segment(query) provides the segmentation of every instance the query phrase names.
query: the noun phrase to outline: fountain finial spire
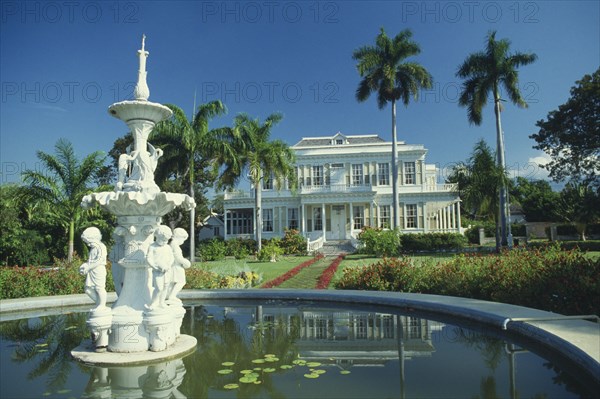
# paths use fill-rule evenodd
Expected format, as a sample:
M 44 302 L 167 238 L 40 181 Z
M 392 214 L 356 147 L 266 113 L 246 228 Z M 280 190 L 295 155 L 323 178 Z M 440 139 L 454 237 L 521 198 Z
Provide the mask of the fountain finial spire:
M 139 57 L 139 61 L 138 80 L 136 86 L 134 90 L 134 96 L 136 100 L 147 101 L 150 93 L 147 85 L 146 78 L 147 73 L 146 70 L 146 59 L 150 53 L 145 50 L 145 42 L 146 36 L 144 33 L 142 36 L 142 44 L 141 49 L 137 51 Z

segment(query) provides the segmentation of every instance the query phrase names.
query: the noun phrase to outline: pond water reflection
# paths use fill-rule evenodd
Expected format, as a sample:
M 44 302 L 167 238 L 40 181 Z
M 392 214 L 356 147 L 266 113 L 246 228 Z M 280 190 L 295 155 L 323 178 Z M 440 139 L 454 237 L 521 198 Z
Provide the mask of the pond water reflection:
M 93 367 L 72 361 L 69 352 L 87 338 L 84 313 L 72 313 L 0 322 L 0 398 L 226 398 L 390 398 L 438 397 L 475 398 L 544 398 L 593 397 L 589 388 L 541 357 L 504 340 L 475 330 L 395 312 L 388 309 L 346 308 L 333 305 L 274 301 L 265 303 L 246 303 L 227 306 L 217 302 L 210 304 L 187 304 L 182 333 L 195 336 L 199 342 L 196 352 L 182 359 L 136 367 Z

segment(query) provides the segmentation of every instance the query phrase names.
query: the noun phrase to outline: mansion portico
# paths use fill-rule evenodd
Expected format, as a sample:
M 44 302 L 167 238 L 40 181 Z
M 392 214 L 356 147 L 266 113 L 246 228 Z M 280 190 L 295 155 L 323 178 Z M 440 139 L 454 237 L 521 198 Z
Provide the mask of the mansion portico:
M 287 187 L 276 191 L 271 179 L 264 179 L 262 190 L 263 238 L 281 237 L 286 229 L 297 229 L 310 240 L 345 240 L 355 238 L 364 226 L 387 228 L 393 225 L 392 200 L 392 175 L 391 158 L 392 144 L 375 135 L 345 135 L 338 133 L 331 137 L 304 138 L 292 147 L 296 155 L 298 188 L 292 191 Z M 399 225 L 402 233 L 436 232 L 461 232 L 458 188 L 453 184 L 437 184 L 436 166 L 425 163 L 426 149 L 421 145 L 410 145 L 398 141 L 398 169 Z M 225 238 L 254 236 L 254 189 L 246 191 L 225 192 L 224 210 Z

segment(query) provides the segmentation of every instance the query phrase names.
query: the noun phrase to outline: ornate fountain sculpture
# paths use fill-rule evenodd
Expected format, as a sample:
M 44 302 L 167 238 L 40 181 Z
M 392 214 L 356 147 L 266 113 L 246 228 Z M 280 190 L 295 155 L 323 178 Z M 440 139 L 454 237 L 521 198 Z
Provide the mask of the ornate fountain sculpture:
M 157 123 L 170 117 L 173 113 L 168 107 L 148 101 L 149 91 L 146 81 L 146 59 L 149 54 L 145 49 L 145 36 L 142 37 L 142 48 L 138 50 L 139 62 L 138 80 L 134 92 L 134 100 L 115 103 L 108 108 L 110 115 L 123 121 L 130 127 L 134 140 L 134 147 L 130 153 L 122 154 L 119 159 L 119 179 L 114 191 L 95 193 L 85 196 L 82 201 L 82 207 L 89 208 L 97 204 L 117 216 L 118 227 L 114 231 L 117 249 L 111 252 L 116 279 L 118 298 L 111 308 L 99 307 L 92 309 L 88 321 L 97 353 L 106 349 L 112 353 L 160 352 L 172 349 L 181 338 L 179 329 L 185 312 L 180 300 L 165 300 L 170 288 L 171 265 L 174 261 L 173 246 L 166 244 L 171 237 L 171 229 L 161 224 L 161 217 L 180 205 L 187 211 L 196 206 L 194 199 L 184 194 L 161 192 L 154 180 L 154 172 L 162 151 L 153 147 L 147 140 L 150 133 Z M 180 349 L 188 352 L 196 343 L 194 338 L 185 336 L 187 349 Z M 80 360 L 95 362 L 86 355 L 78 355 L 77 348 L 72 354 Z M 160 301 L 153 300 L 153 294 L 158 294 Z M 104 353 L 96 355 L 111 355 Z

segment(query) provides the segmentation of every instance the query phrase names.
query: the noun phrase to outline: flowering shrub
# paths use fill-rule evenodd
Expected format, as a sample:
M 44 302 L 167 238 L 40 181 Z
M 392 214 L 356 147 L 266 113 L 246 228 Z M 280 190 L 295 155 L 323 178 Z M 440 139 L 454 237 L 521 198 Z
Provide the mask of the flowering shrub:
M 556 245 L 545 248 L 520 251 L 516 250 L 504 252 L 499 255 L 460 255 L 447 262 L 428 262 L 415 267 L 409 259 L 387 259 L 363 268 L 348 268 L 344 270 L 344 276 L 336 283 L 336 288 L 428 293 L 473 298 L 514 304 L 541 309 L 563 314 L 600 314 L 600 259 L 592 260 L 577 250 L 563 251 Z
M 316 285 L 315 289 L 327 289 L 331 281 L 337 270 L 339 265 L 343 260 L 347 254 L 341 254 L 335 258 L 331 264 L 325 269 L 319 278 Z
M 218 288 L 249 288 L 253 287 L 258 284 L 261 278 L 259 274 L 255 272 L 242 272 L 235 276 L 224 276 L 220 279 Z
M 184 287 L 186 289 L 210 289 L 219 288 L 219 283 L 221 279 L 218 274 L 196 267 L 192 267 L 185 270 L 186 278 L 186 283 Z
M 53 267 L 46 268 L 34 266 L 20 267 L 0 267 L 0 299 L 8 299 L 30 297 L 75 294 L 84 293 L 85 277 L 79 274 L 79 266 L 84 262 L 80 259 L 76 255 L 71 262 L 64 260 L 55 260 Z M 114 291 L 110 261 L 107 266 L 107 278 L 106 287 L 107 291 Z
M 304 262 L 290 270 L 284 274 L 278 277 L 263 284 L 260 288 L 272 288 L 277 286 L 288 280 L 296 275 L 303 269 L 310 266 L 324 257 L 320 253 L 313 258 L 309 260 Z

